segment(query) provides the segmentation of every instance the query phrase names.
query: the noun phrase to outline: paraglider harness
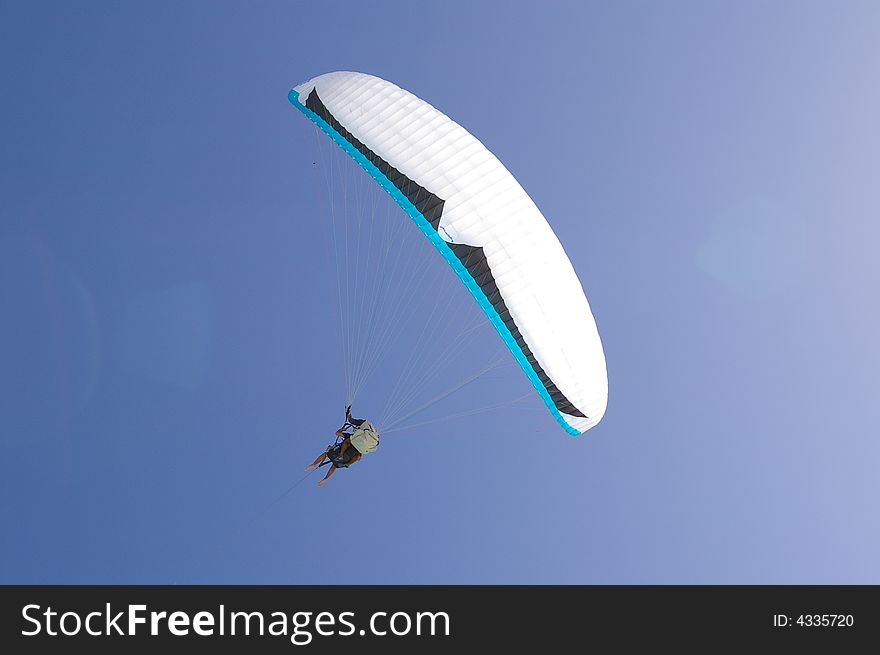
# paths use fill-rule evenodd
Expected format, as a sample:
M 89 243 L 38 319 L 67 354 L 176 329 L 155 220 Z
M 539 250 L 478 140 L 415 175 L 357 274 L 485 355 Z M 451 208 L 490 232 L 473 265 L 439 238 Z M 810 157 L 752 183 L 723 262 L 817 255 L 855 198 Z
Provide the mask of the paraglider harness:
M 342 443 L 351 435 L 346 435 L 337 437 L 335 444 L 328 445 L 327 454 L 327 459 L 319 465 L 321 467 L 331 463 L 337 468 L 346 468 L 350 466 L 351 460 L 358 452 L 357 448 L 350 444 L 343 456 L 340 452 Z M 348 427 L 356 429 L 356 426 L 346 420 L 338 431 L 343 433 Z

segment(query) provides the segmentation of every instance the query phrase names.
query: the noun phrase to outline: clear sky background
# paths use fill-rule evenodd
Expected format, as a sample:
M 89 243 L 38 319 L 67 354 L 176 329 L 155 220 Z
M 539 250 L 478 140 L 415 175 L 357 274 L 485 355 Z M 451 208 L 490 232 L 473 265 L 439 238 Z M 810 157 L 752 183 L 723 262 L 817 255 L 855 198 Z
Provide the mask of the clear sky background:
M 99 3 L 3 2 L 0 15 L 0 582 L 534 583 L 880 583 L 880 441 L 878 437 L 880 178 L 880 7 L 874 2 L 487 3 L 472 2 Z M 328 441 L 341 419 L 338 337 L 324 244 L 308 123 L 287 101 L 288 88 L 319 73 L 343 69 L 365 71 L 393 81 L 434 104 L 481 139 L 515 174 L 551 222 L 587 290 L 606 350 L 610 385 L 608 412 L 600 425 L 577 440 L 565 435 L 545 411 L 488 412 L 385 437 L 378 452 L 317 490 L 314 476 L 266 510 Z M 530 388 L 517 368 L 492 376 L 492 393 L 513 397 Z M 475 398 L 450 397 L 443 412 L 467 410 Z M 473 305 L 463 288 L 454 303 Z

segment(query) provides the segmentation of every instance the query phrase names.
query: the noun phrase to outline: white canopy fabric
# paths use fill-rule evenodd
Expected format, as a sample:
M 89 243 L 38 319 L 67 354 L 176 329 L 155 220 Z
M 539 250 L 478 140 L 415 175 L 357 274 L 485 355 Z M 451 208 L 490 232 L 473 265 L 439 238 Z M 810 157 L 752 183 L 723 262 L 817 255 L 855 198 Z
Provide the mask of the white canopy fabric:
M 451 266 L 480 305 L 557 421 L 571 434 L 579 435 L 597 424 L 606 412 L 608 389 L 605 357 L 597 328 L 581 284 L 564 249 L 539 209 L 504 165 L 469 132 L 428 103 L 389 82 L 370 75 L 353 72 L 334 72 L 317 77 L 295 87 L 289 94 L 290 102 L 312 120 L 356 161 L 394 198 Z

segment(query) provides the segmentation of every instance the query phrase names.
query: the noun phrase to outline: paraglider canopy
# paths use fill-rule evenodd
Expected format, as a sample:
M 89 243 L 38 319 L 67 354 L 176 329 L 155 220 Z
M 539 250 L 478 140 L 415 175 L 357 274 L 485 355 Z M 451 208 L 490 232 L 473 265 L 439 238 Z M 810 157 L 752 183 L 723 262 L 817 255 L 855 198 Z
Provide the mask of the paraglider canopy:
M 604 353 L 590 307 L 580 282 L 562 246 L 539 209 L 501 162 L 470 133 L 425 101 L 387 81 L 363 73 L 337 72 L 321 75 L 295 87 L 289 94 L 290 102 L 317 125 L 377 181 L 407 213 L 468 289 L 556 420 L 569 434 L 578 435 L 599 423 L 607 405 L 607 379 Z

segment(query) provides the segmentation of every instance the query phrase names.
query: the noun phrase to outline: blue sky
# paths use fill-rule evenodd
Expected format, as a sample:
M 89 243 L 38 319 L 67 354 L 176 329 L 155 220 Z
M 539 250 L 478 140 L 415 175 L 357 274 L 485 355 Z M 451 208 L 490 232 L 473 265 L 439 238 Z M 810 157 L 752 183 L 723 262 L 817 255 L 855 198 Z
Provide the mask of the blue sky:
M 24 3 L 0 7 L 0 78 L 2 82 L 0 170 L 0 582 L 533 583 L 880 583 L 880 446 L 876 424 L 880 320 L 878 293 L 880 114 L 880 10 L 875 3 L 770 2 L 460 3 Z M 602 424 L 578 440 L 569 437 L 542 411 L 489 412 L 387 436 L 378 452 L 318 490 L 313 477 L 267 509 L 326 443 L 341 419 L 339 348 L 314 162 L 311 127 L 286 101 L 288 88 L 315 75 L 343 68 L 390 79 L 434 104 L 481 139 L 513 172 L 549 219 L 585 285 L 604 342 L 609 372 L 609 407 Z M 466 411 L 487 396 L 516 397 L 529 387 L 514 367 L 494 373 L 477 392 L 450 397 L 441 412 Z M 381 398 L 390 381 L 379 376 L 364 397 Z M 386 366 L 406 366 L 407 354 L 391 351 Z M 471 307 L 463 288 L 453 307 Z

